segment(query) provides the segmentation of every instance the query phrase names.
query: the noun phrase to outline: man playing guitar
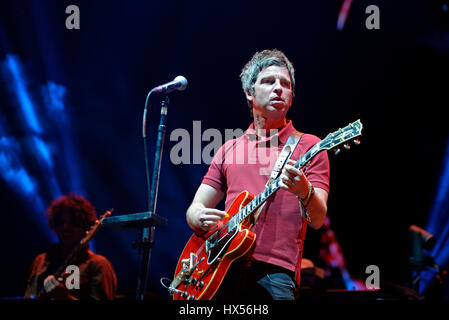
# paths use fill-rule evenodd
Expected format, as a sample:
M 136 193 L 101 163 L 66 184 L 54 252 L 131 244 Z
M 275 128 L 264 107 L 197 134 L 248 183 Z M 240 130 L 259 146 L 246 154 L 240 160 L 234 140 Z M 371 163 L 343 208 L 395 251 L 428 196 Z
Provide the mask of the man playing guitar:
M 72 193 L 68 195 L 63 195 L 52 201 L 46 212 L 50 226 L 58 236 L 59 242 L 51 245 L 46 251 L 36 256 L 30 268 L 26 279 L 25 298 L 65 300 L 110 300 L 115 299 L 117 283 L 116 273 L 110 261 L 105 257 L 90 250 L 86 239 L 91 239 L 101 224 L 101 219 L 97 220 L 97 214 L 93 205 L 84 197 Z M 65 270 L 67 262 L 79 268 L 79 288 L 66 288 L 63 272 L 59 278 L 60 269 Z
M 260 211 L 254 225 L 251 229 L 256 235 L 255 243 L 246 255 L 233 262 L 214 297 L 216 299 L 281 299 L 292 300 L 296 298 L 300 279 L 300 269 L 305 233 L 307 225 L 315 229 L 321 228 L 326 215 L 329 186 L 329 164 L 327 152 L 321 152 L 311 160 L 305 170 L 299 170 L 292 165 L 321 139 L 313 135 L 298 133 L 294 128 L 291 120 L 286 120 L 286 114 L 291 106 L 294 95 L 295 82 L 293 65 L 280 50 L 266 50 L 256 53 L 243 69 L 241 75 L 242 86 L 254 121 L 241 137 L 226 142 L 216 153 L 207 173 L 204 177 L 186 214 L 188 224 L 197 233 L 209 231 L 219 226 L 226 215 L 225 211 L 214 209 L 226 194 L 225 208 L 227 212 L 232 202 L 243 189 L 257 195 L 264 189 L 278 155 L 291 135 L 295 133 L 301 137 L 292 155 L 280 173 L 280 190 L 268 199 Z

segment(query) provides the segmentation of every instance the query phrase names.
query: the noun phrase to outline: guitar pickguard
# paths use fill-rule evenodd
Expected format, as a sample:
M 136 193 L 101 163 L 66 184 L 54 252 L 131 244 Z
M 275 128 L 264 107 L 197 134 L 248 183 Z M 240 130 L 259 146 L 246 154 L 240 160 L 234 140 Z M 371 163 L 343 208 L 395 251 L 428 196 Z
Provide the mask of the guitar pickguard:
M 226 249 L 239 230 L 237 227 L 234 232 L 226 232 L 221 238 L 220 236 L 224 233 L 219 230 L 206 240 L 206 252 L 208 255 L 207 263 L 210 265 L 214 263 L 226 250 Z

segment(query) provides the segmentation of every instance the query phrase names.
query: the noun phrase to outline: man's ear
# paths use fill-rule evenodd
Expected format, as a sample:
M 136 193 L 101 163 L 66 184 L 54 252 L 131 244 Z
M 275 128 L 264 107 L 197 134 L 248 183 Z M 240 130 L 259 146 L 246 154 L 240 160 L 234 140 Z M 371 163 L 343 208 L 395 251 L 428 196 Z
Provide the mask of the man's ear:
M 249 102 L 252 103 L 254 98 L 252 94 L 251 94 L 249 89 L 246 89 L 245 92 L 246 97 Z

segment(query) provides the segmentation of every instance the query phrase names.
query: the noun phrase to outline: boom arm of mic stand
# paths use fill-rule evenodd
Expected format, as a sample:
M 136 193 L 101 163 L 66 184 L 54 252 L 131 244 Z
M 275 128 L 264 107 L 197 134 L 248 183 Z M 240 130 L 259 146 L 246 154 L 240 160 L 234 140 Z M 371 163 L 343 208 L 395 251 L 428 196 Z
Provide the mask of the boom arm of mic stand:
M 162 158 L 162 153 L 164 145 L 165 136 L 166 128 L 166 119 L 168 108 L 169 99 L 166 94 L 163 99 L 162 104 L 160 118 L 160 123 L 158 129 L 158 135 L 156 143 L 156 149 L 154 163 L 152 179 L 150 192 L 149 205 L 149 211 L 151 215 L 156 213 L 156 207 L 158 191 L 160 173 Z

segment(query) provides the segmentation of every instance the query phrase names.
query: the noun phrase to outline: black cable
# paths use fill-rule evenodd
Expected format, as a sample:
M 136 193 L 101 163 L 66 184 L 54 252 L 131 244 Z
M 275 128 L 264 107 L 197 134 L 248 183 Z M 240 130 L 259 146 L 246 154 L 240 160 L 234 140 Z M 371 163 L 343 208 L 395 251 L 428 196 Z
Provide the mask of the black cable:
M 150 97 L 153 92 L 154 88 L 147 95 L 144 109 L 142 125 L 142 134 L 144 146 L 145 171 L 146 175 L 147 191 L 147 197 L 151 196 L 150 195 L 151 186 L 149 168 L 148 152 L 147 133 L 147 118 L 148 102 Z

